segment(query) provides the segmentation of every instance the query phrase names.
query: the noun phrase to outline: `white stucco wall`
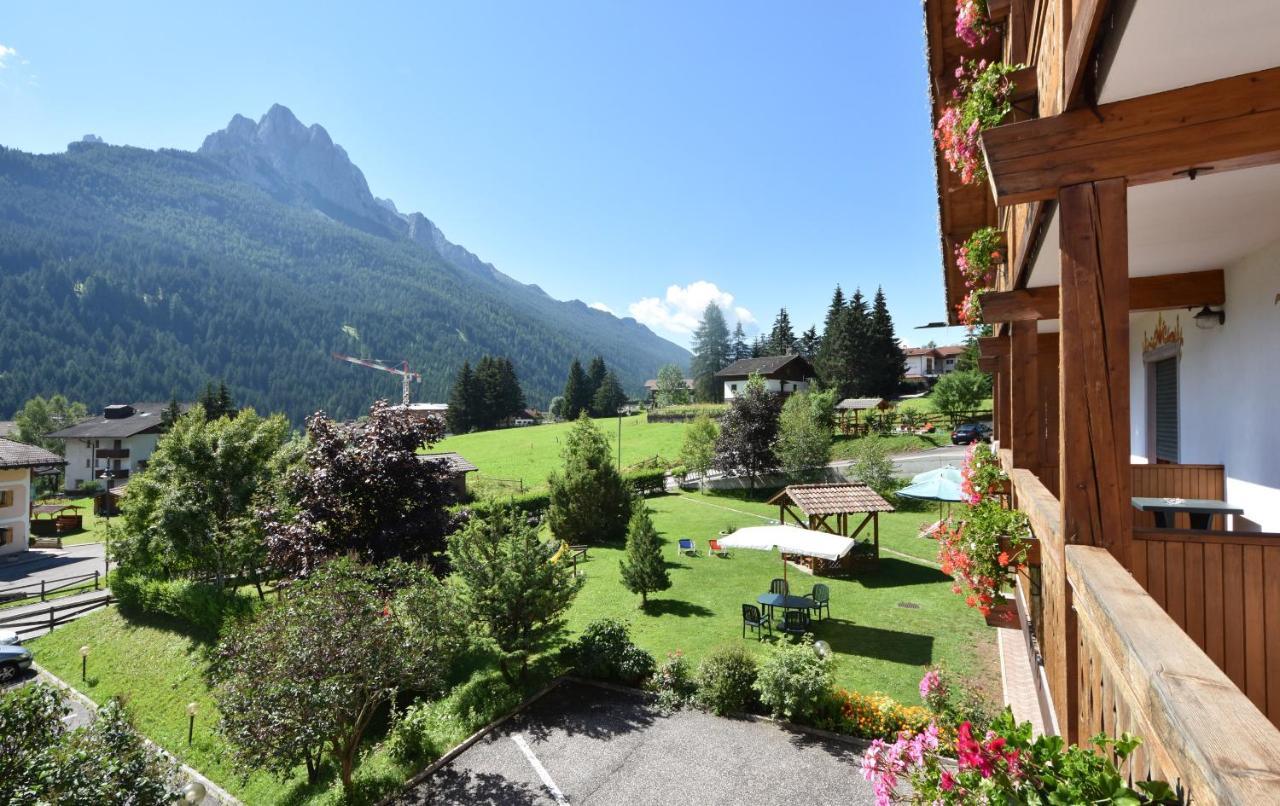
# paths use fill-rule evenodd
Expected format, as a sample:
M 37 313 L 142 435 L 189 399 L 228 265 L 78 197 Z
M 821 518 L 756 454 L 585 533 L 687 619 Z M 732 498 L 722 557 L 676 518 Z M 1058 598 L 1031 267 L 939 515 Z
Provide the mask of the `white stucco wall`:
M 771 379 L 764 379 L 766 389 L 771 392 L 778 393 L 783 391 L 783 383 L 787 393 L 807 390 L 809 386 L 808 381 L 782 381 Z M 726 401 L 733 399 L 739 391 L 745 390 L 747 379 L 724 382 L 724 397 Z
M 64 489 L 75 490 L 84 483 L 98 479 L 98 474 L 109 465 L 109 460 L 91 461 L 94 454 L 94 440 L 70 439 L 65 441 L 67 464 L 64 477 Z M 140 434 L 121 439 L 121 447 L 129 450 L 129 457 L 121 460 L 121 468 L 130 470 L 131 475 L 137 471 L 139 463 L 148 460 L 154 451 L 161 434 Z M 97 447 L 107 449 L 114 446 L 114 439 L 98 439 Z
M 29 546 L 29 515 L 30 471 L 26 468 L 18 469 L 0 469 L 0 490 L 10 490 L 14 494 L 11 506 L 0 508 L 0 527 L 13 528 L 13 539 L 7 544 L 0 543 L 0 556 L 26 551 Z
M 1280 262 L 1280 241 L 1275 242 L 1224 268 L 1226 324 L 1208 331 L 1196 328 L 1191 310 L 1162 311 L 1165 320 L 1172 328 L 1175 319 L 1181 321 L 1183 340 L 1179 363 L 1179 463 L 1224 465 L 1227 501 L 1246 510 L 1244 517 L 1264 531 L 1280 532 Z M 1131 447 L 1134 462 L 1154 461 L 1148 458 L 1147 379 L 1143 356 L 1143 336 L 1155 330 L 1156 312 L 1130 315 Z

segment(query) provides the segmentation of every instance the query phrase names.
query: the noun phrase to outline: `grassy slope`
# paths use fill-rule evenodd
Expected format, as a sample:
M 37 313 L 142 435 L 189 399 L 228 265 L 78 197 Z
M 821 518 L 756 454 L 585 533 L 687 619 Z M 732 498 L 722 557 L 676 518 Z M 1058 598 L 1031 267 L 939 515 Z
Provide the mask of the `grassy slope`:
M 705 556 L 706 541 L 726 526 L 759 525 L 778 513 L 771 506 L 729 498 L 690 494 L 650 499 L 656 526 L 663 537 L 673 586 L 668 590 L 654 595 L 647 610 L 639 610 L 639 597 L 626 593 L 619 580 L 620 549 L 592 548 L 590 561 L 583 567 L 587 582 L 571 612 L 570 628 L 577 633 L 592 619 L 608 616 L 629 620 L 637 643 L 660 658 L 679 648 L 695 663 L 716 645 L 741 641 L 740 607 L 768 589 L 770 579 L 782 575 L 778 554 L 743 550 L 724 560 Z M 814 635 L 829 642 L 838 654 L 835 672 L 838 684 L 862 691 L 881 691 L 911 704 L 918 699 L 917 683 L 925 666 L 942 661 L 961 674 L 979 674 L 991 681 L 994 667 L 994 637 L 981 618 L 950 591 L 950 579 L 929 565 L 885 552 L 878 571 L 864 573 L 854 580 L 826 580 L 832 595 L 832 620 L 817 625 Z M 933 544 L 915 536 L 920 522 L 931 519 L 929 513 L 895 513 L 881 518 L 881 547 L 928 560 L 937 553 Z M 699 557 L 676 556 L 671 548 L 678 537 L 692 537 L 705 552 Z M 790 568 L 793 589 L 808 591 L 815 579 Z M 769 643 L 749 639 L 743 643 L 760 656 L 768 651 Z M 898 608 L 901 602 L 918 604 L 916 609 Z

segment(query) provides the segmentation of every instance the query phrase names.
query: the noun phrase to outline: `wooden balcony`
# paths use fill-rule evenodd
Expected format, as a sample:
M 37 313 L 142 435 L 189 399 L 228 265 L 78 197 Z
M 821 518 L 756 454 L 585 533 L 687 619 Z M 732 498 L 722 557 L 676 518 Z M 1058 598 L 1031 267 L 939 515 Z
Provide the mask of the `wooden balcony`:
M 106 449 L 97 449 L 94 454 L 96 459 L 100 460 L 125 459 L 129 458 L 130 452 L 128 448 L 108 448 Z

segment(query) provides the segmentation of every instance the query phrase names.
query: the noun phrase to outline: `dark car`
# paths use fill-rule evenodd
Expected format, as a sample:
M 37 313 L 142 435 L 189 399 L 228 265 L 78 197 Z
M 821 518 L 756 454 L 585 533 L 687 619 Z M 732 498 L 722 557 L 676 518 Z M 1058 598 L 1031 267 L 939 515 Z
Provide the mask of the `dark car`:
M 990 442 L 990 429 L 983 423 L 968 423 L 957 426 L 951 433 L 951 440 L 954 445 L 966 445 L 981 441 Z

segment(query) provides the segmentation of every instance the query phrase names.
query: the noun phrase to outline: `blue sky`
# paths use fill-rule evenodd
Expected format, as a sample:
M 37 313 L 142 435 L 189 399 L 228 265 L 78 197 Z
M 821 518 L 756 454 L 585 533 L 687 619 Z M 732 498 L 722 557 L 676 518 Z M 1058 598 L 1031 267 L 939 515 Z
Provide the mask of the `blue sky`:
M 538 284 L 556 298 L 576 298 L 639 318 L 676 342 L 687 343 L 690 322 L 710 298 L 754 332 L 786 305 L 798 329 L 820 322 L 836 282 L 869 293 L 883 284 L 900 334 L 910 344 L 958 339 L 961 331 L 915 331 L 912 326 L 944 318 L 920 10 L 918 2 L 565 2 L 347 3 L 253 3 L 227 0 L 213 4 L 130 2 L 5 3 L 0 15 L 0 145 L 50 153 L 91 132 L 114 144 L 192 149 L 237 112 L 258 119 L 276 101 L 290 107 L 305 124 L 321 123 L 364 172 L 374 193 L 432 218 L 448 236 L 519 280 Z

